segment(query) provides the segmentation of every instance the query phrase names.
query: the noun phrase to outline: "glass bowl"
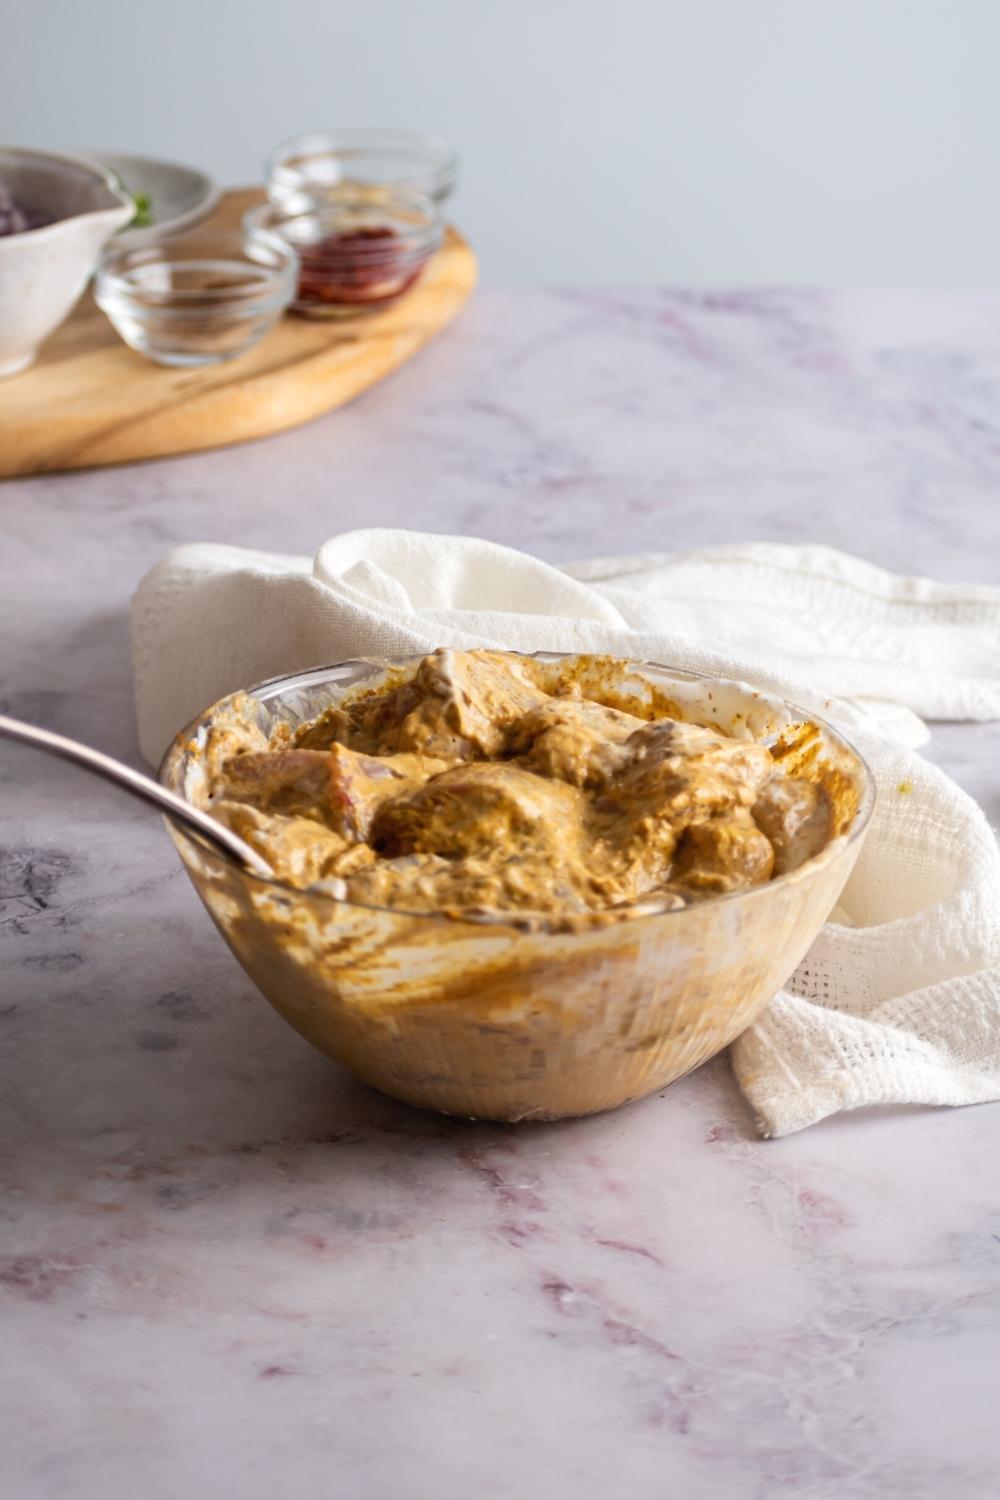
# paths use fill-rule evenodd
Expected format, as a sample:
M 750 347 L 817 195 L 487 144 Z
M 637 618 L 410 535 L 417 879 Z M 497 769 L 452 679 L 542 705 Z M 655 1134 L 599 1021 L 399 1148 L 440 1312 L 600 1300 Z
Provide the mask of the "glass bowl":
M 278 145 L 264 164 L 269 198 L 280 203 L 290 195 L 326 189 L 347 182 L 416 188 L 441 203 L 452 193 L 458 178 L 458 157 L 453 148 L 437 137 L 399 129 L 354 127 L 299 135 Z
M 275 323 L 295 296 L 299 263 L 293 249 L 282 239 L 260 235 L 251 243 L 241 232 L 197 231 L 132 248 L 114 247 L 106 254 L 98 270 L 94 297 L 126 344 L 157 363 L 177 367 L 202 367 L 233 359 L 251 349 Z
M 294 249 L 300 263 L 297 292 L 291 305 L 294 311 L 313 318 L 353 316 L 382 309 L 402 296 L 418 279 L 431 255 L 439 248 L 444 232 L 437 207 L 427 195 L 406 189 L 354 186 L 334 189 L 316 197 L 291 197 L 282 205 L 266 203 L 248 212 L 242 221 L 249 242 L 277 237 Z
M 601 1111 L 663 1087 L 718 1053 L 755 1019 L 801 961 L 835 904 L 860 852 L 874 802 L 872 776 L 856 751 L 817 717 L 748 687 L 652 664 L 629 664 L 634 681 L 669 693 L 685 719 L 765 742 L 791 723 L 812 722 L 820 731 L 808 764 L 795 773 L 824 781 L 834 806 L 833 838 L 811 861 L 765 885 L 634 919 L 576 931 L 526 931 L 500 913 L 482 921 L 369 906 L 255 876 L 188 830 L 168 822 L 169 831 L 200 897 L 243 968 L 283 1017 L 315 1045 L 371 1085 L 411 1104 L 466 1117 L 502 1120 L 549 1119 Z M 209 725 L 230 713 L 249 713 L 266 733 L 278 724 L 308 722 L 358 684 L 373 685 L 388 666 L 415 669 L 420 657 L 385 662 L 354 661 L 282 677 L 221 701 L 178 735 L 159 772 L 164 784 L 195 802 L 204 800 L 202 752 Z M 565 659 L 552 653 L 536 653 L 541 661 Z

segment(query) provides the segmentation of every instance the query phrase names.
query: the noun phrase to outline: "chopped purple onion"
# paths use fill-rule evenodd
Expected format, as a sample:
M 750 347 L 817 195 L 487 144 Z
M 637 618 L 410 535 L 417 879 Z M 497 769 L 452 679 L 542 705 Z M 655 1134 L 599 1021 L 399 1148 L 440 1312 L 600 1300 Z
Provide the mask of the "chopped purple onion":
M 52 216 L 16 203 L 7 187 L 0 181 L 0 236 L 19 233 L 42 227 L 53 222 Z

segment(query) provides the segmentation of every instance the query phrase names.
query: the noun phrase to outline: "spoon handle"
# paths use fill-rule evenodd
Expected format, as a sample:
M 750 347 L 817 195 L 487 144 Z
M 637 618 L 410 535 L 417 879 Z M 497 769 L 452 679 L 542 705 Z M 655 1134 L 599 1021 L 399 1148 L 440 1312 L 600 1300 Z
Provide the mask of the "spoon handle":
M 255 850 L 236 834 L 201 809 L 188 802 L 150 777 L 103 753 L 78 741 L 0 714 L 0 737 L 23 743 L 81 766 L 157 807 L 171 817 L 192 827 L 216 847 L 236 858 L 254 874 L 266 878 L 273 878 L 273 870 Z

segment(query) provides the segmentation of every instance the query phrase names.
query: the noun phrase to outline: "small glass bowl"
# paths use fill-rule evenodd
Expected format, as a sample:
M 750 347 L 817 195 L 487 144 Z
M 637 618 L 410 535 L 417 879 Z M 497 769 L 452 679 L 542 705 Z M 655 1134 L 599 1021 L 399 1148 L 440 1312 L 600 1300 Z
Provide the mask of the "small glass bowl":
M 353 127 L 299 135 L 276 146 L 264 166 L 270 200 L 282 204 L 288 196 L 353 183 L 408 187 L 424 193 L 441 203 L 453 192 L 458 180 L 458 155 L 445 141 L 433 136 L 398 129 Z
M 294 250 L 280 238 L 260 235 L 251 243 L 243 233 L 237 232 L 195 232 L 133 248 L 112 248 L 99 264 L 94 297 L 126 344 L 150 359 L 166 366 L 194 368 L 229 361 L 248 351 L 270 330 L 295 295 L 299 265 Z
M 345 317 L 380 310 L 398 299 L 413 285 L 442 241 L 443 231 L 439 209 L 431 198 L 414 190 L 353 184 L 319 193 L 291 195 L 284 204 L 267 203 L 248 212 L 242 221 L 249 244 L 278 238 L 290 246 L 299 259 L 298 287 L 292 310 L 313 318 Z

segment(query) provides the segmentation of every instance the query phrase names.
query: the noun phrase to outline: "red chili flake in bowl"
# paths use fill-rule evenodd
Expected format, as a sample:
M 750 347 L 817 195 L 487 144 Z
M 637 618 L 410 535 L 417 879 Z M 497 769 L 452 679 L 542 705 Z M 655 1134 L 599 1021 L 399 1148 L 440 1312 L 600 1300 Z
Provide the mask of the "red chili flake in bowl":
M 414 263 L 399 235 L 389 226 L 361 226 L 298 247 L 301 263 L 299 294 L 300 300 L 336 304 L 376 303 L 394 299 L 410 287 L 420 274 L 422 259 Z

